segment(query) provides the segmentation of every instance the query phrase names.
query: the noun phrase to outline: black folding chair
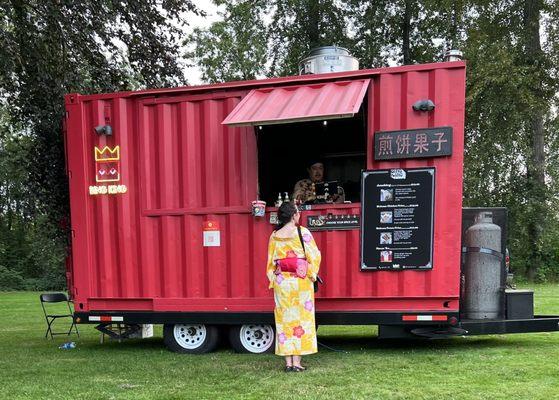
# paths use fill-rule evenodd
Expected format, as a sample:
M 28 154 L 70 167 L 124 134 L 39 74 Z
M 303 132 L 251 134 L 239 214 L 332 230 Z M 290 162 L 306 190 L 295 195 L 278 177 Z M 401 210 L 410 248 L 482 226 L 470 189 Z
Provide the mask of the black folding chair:
M 66 294 L 62 293 L 45 293 L 40 295 L 40 299 L 43 310 L 47 324 L 47 330 L 45 336 L 45 340 L 50 335 L 52 340 L 54 335 L 65 335 L 69 336 L 74 328 L 78 338 L 79 336 L 78 329 L 73 319 L 72 311 L 69 300 Z M 68 314 L 48 314 L 44 303 L 61 303 L 66 302 L 69 312 Z M 56 333 L 52 331 L 52 326 L 55 320 L 61 318 L 71 318 L 72 323 L 68 332 L 60 332 Z

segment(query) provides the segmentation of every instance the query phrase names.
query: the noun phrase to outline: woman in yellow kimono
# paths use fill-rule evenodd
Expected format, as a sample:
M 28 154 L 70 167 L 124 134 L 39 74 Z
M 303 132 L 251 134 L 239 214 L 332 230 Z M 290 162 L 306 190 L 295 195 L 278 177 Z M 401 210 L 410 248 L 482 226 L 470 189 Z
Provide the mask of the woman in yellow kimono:
M 321 259 L 321 255 L 311 234 L 306 228 L 300 227 L 298 233 L 298 225 L 300 214 L 296 206 L 292 203 L 283 203 L 278 211 L 278 218 L 279 224 L 270 237 L 269 244 L 267 268 L 267 275 L 270 283 L 268 288 L 273 288 L 274 292 L 275 308 L 274 313 L 276 325 L 276 342 L 275 353 L 286 358 L 286 372 L 300 372 L 306 370 L 301 365 L 301 355 L 317 353 L 317 345 L 315 321 L 314 292 L 313 283 L 317 278 Z

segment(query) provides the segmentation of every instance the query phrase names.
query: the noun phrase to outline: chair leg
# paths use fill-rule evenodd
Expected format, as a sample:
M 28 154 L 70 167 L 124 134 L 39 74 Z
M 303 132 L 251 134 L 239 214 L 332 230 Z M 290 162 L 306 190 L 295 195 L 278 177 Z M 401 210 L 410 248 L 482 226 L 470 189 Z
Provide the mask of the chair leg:
M 71 317 L 72 319 L 72 324 L 70 328 L 69 334 L 68 334 L 69 336 L 73 328 L 74 328 L 78 337 L 79 337 L 79 332 L 77 326 L 73 317 Z M 70 305 L 70 303 L 68 300 L 67 304 L 69 312 L 71 315 L 73 314 L 72 309 Z
M 52 341 L 54 339 L 52 329 L 52 325 L 55 319 L 56 318 L 53 318 L 49 320 L 47 318 L 47 322 L 48 326 L 45 336 L 45 339 L 48 338 L 49 332 Z
M 56 317 L 54 318 L 47 318 L 47 329 L 45 335 L 45 339 L 47 339 L 50 333 L 50 337 L 53 341 L 54 337 L 54 334 L 52 325 L 56 319 Z M 72 323 L 67 333 L 67 337 L 68 335 L 69 337 L 74 329 L 78 337 L 80 337 L 79 332 L 77 325 L 73 320 L 72 318 Z M 59 334 L 64 334 L 62 333 L 56 333 Z
M 47 339 L 49 334 L 50 329 L 50 325 L 49 318 L 47 317 L 45 317 L 47 325 L 47 329 L 45 333 L 45 339 Z
M 74 329 L 78 337 L 79 337 L 79 332 L 77 326 L 77 324 L 73 321 L 68 332 L 68 337 L 71 334 L 73 329 Z

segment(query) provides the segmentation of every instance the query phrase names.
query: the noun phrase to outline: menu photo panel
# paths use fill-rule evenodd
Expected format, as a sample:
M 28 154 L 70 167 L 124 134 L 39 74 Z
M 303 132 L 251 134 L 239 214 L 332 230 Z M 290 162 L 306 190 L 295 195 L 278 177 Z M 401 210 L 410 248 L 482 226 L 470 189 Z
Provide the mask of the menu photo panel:
M 427 270 L 433 268 L 433 221 L 435 168 L 408 168 L 364 171 L 362 175 L 361 262 L 361 270 L 407 270 L 412 269 Z

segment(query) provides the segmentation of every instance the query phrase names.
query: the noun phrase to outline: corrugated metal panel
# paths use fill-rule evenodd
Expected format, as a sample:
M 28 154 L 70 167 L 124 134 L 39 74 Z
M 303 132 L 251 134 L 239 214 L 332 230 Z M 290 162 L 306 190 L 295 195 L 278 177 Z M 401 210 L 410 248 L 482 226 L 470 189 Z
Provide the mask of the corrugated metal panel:
M 159 102 L 139 102 L 139 144 L 140 176 L 143 211 L 148 214 L 177 213 L 191 208 L 245 206 L 256 198 L 256 143 L 252 128 L 236 128 L 224 126 L 219 122 L 239 103 L 240 97 L 202 100 L 185 98 L 181 101 Z
M 461 69 L 436 69 L 429 71 L 414 71 L 403 74 L 382 74 L 375 80 L 369 93 L 370 108 L 369 121 L 369 148 L 373 147 L 374 132 L 393 130 L 445 126 L 452 126 L 454 133 L 452 156 L 435 158 L 374 162 L 372 151 L 368 153 L 368 169 L 405 168 L 432 166 L 436 167 L 434 233 L 434 268 L 426 274 L 416 271 L 404 271 L 396 274 L 386 271 L 379 271 L 373 283 L 373 294 L 380 296 L 415 296 L 419 297 L 438 296 L 459 296 L 460 238 L 457 234 L 460 230 L 461 221 L 462 193 L 465 79 L 465 71 Z M 426 98 L 433 100 L 436 105 L 435 111 L 430 113 L 413 112 L 412 105 L 415 101 Z
M 369 79 L 362 80 L 341 81 L 295 86 L 289 86 L 250 90 L 249 93 L 225 119 L 222 124 L 235 126 L 254 125 L 260 125 L 351 117 L 358 112 L 369 84 Z
M 235 91 L 211 92 L 193 95 L 150 97 L 67 96 L 68 124 L 68 164 L 70 179 L 73 239 L 73 281 L 77 310 L 138 310 L 183 311 L 210 310 L 271 311 L 272 300 L 264 272 L 270 224 L 264 219 L 252 218 L 249 205 L 257 193 L 257 151 L 253 129 L 227 127 L 220 123 L 246 95 L 237 84 Z M 431 68 L 388 69 L 370 76 L 368 95 L 368 168 L 432 166 L 437 167 L 435 208 L 434 268 L 430 271 L 359 271 L 359 230 L 316 232 L 315 237 L 323 254 L 322 275 L 326 282 L 319 293 L 318 310 L 458 310 L 465 72 L 463 65 L 442 64 Z M 454 127 L 453 156 L 445 158 L 375 162 L 372 155 L 373 136 L 376 131 L 443 126 Z M 127 194 L 89 196 L 88 187 L 95 184 L 94 148 L 113 147 L 119 145 L 121 184 L 127 185 Z M 204 247 L 202 243 L 204 221 L 218 221 L 221 233 L 221 247 Z M 303 215 L 319 213 L 359 213 L 360 204 L 319 206 Z M 410 107 L 417 99 L 431 98 L 438 108 L 432 113 L 416 113 Z M 97 136 L 91 128 L 109 121 L 115 133 L 112 137 Z

